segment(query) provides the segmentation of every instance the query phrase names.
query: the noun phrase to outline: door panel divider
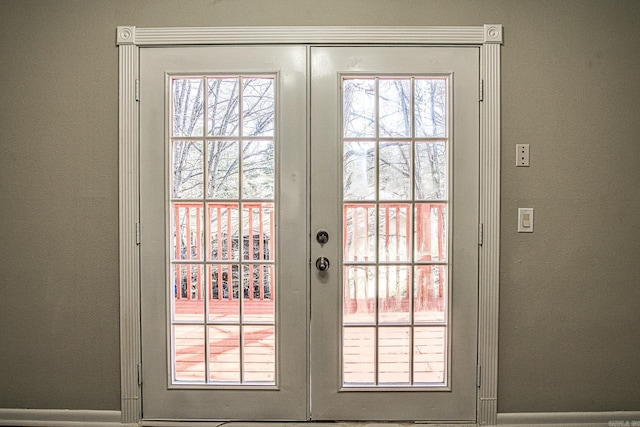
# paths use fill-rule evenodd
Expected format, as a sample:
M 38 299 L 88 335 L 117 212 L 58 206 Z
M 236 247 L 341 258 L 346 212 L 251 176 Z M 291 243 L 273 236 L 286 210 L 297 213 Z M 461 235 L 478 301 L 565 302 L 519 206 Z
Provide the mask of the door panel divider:
M 287 44 L 310 45 L 328 44 L 345 45 L 423 45 L 427 46 L 448 45 L 478 46 L 480 50 L 480 78 L 483 82 L 483 94 L 480 106 L 480 202 L 478 223 L 483 225 L 483 241 L 479 251 L 479 278 L 478 363 L 481 367 L 482 377 L 478 388 L 477 421 L 478 425 L 497 425 L 497 389 L 500 213 L 500 148 L 501 144 L 500 99 L 501 76 L 500 71 L 500 49 L 503 39 L 502 24 L 486 24 L 479 26 L 388 27 L 172 27 L 140 28 L 133 26 L 117 26 L 116 41 L 119 51 L 119 245 L 121 388 L 121 423 L 126 424 L 138 423 L 142 418 L 140 386 L 138 382 L 138 365 L 141 361 L 140 333 L 140 269 L 136 227 L 139 222 L 139 114 L 136 85 L 139 78 L 139 49 L 146 47 L 192 45 L 242 45 Z

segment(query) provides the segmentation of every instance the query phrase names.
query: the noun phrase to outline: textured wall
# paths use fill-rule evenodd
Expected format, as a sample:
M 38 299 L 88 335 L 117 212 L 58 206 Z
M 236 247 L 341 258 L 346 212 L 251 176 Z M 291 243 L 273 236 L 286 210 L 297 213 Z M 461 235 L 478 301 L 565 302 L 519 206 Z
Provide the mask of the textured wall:
M 506 25 L 503 52 L 503 139 L 499 412 L 619 410 L 640 410 L 640 260 L 640 166 L 639 113 L 640 75 L 640 1 L 377 0 L 169 1 L 2 0 L 0 16 L 0 408 L 119 409 L 117 66 L 115 26 L 352 25 L 474 25 L 497 22 Z M 535 207 L 536 231 L 533 235 L 516 234 L 516 207 Z M 531 144 L 531 168 L 514 167 L 515 143 Z

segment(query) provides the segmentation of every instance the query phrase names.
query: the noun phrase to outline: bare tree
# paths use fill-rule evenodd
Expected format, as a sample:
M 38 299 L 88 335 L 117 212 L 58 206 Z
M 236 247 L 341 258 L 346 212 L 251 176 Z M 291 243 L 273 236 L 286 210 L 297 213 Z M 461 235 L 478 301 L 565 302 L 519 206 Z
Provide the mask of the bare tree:
M 181 138 L 173 144 L 172 158 L 173 176 L 172 182 L 173 198 L 193 198 L 238 199 L 239 173 L 241 166 L 246 185 L 251 188 L 250 194 L 255 198 L 271 198 L 273 193 L 256 191 L 261 184 L 273 187 L 273 144 L 262 139 L 273 137 L 275 116 L 273 78 L 207 78 L 189 79 L 185 78 L 173 80 L 173 136 Z M 203 176 L 205 169 L 208 177 L 205 190 Z M 255 142 L 248 139 L 256 137 Z M 205 97 L 208 102 L 205 109 Z
M 443 142 L 416 142 L 412 175 L 411 152 L 403 138 L 446 138 L 446 81 L 441 78 L 416 79 L 411 87 L 412 79 L 380 79 L 376 90 L 375 79 L 346 79 L 343 88 L 343 135 L 350 142 L 345 143 L 344 158 L 344 194 L 348 197 L 362 191 L 363 180 L 374 178 L 376 166 L 380 173 L 379 191 L 392 199 L 407 199 L 409 194 L 400 195 L 392 188 L 386 189 L 398 185 L 398 180 L 415 181 L 415 198 L 419 200 L 432 199 L 443 199 L 446 174 L 446 148 Z M 376 138 L 382 138 L 376 159 L 376 149 L 374 143 L 366 143 Z M 370 190 L 365 198 L 370 198 L 374 195 Z M 362 172 L 366 163 L 367 173 Z M 402 140 L 395 143 L 394 138 Z M 376 96 L 378 108 L 376 113 Z

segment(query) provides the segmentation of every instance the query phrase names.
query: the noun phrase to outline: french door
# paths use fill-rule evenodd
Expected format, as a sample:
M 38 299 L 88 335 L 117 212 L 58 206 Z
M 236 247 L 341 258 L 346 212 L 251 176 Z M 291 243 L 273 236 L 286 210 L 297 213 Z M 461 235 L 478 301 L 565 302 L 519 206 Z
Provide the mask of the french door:
M 311 76 L 311 232 L 324 228 L 330 237 L 326 244 L 311 241 L 312 260 L 327 258 L 331 265 L 325 272 L 314 269 L 311 282 L 311 378 L 312 415 L 318 419 L 429 420 L 475 420 L 476 370 L 478 175 L 478 50 L 473 48 L 367 47 L 318 47 L 313 50 Z
M 441 420 L 472 421 L 476 419 L 478 164 L 478 109 L 479 48 L 425 47 L 220 46 L 143 49 L 140 58 L 140 167 L 142 392 L 144 420 Z

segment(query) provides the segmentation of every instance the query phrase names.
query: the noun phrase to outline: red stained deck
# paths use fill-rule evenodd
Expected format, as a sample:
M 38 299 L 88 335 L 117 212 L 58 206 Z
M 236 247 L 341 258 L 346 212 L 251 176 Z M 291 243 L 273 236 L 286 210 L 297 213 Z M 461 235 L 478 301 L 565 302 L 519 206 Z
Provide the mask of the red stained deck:
M 237 302 L 226 300 L 220 302 L 211 300 L 209 306 L 211 324 L 207 326 L 209 361 L 209 381 L 215 383 L 240 383 L 240 365 L 242 361 L 244 382 L 273 382 L 275 375 L 275 345 L 274 326 L 255 322 L 269 322 L 273 318 L 273 303 L 268 300 L 253 300 L 244 302 L 244 320 L 253 323 L 242 327 L 242 338 L 244 342 L 244 353 L 240 354 L 240 332 L 238 306 Z M 445 369 L 446 330 L 444 326 L 415 326 L 413 332 L 413 352 L 411 356 L 411 328 L 407 326 L 378 327 L 378 383 L 392 383 L 407 384 L 410 380 L 410 363 L 414 366 L 413 380 L 417 383 L 439 383 L 443 381 Z M 352 384 L 372 384 L 375 380 L 375 337 L 376 331 L 374 327 L 346 327 L 344 333 L 343 359 L 344 363 L 344 382 Z M 205 325 L 174 325 L 176 364 L 176 380 L 189 382 L 205 382 Z M 177 300 L 175 304 L 176 319 L 183 321 L 202 321 L 204 314 L 204 306 L 201 300 Z M 426 318 L 436 319 L 442 316 L 442 311 L 430 311 L 421 313 Z M 348 319 L 365 319 L 367 315 L 353 313 Z M 407 314 L 399 313 L 395 316 L 399 320 Z M 393 321 L 393 314 L 387 317 L 388 321 Z

